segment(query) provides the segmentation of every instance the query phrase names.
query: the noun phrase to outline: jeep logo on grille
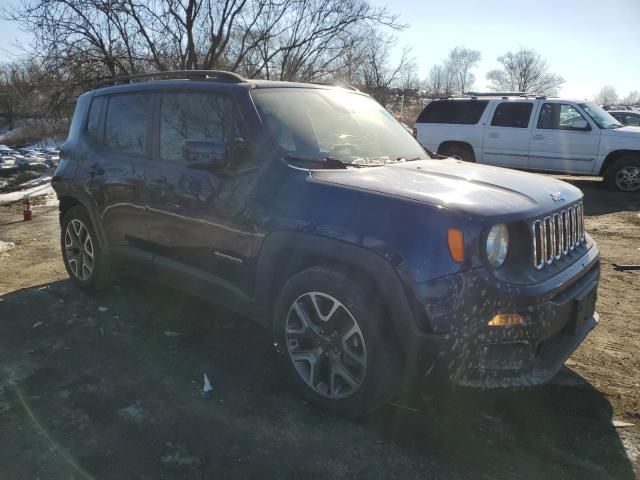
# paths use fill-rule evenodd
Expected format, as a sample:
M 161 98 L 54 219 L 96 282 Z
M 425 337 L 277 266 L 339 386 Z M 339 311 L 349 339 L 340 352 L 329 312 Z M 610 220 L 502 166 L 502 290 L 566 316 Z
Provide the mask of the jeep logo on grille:
M 561 201 L 565 200 L 564 194 L 560 192 L 556 192 L 554 193 L 550 193 L 550 195 L 553 201 Z

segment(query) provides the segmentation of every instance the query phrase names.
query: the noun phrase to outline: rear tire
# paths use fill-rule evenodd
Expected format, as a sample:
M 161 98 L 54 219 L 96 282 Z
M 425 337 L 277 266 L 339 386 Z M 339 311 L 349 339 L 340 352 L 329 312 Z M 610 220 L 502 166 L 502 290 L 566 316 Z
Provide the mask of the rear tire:
M 400 374 L 400 363 L 398 349 L 391 335 L 383 333 L 383 310 L 374 293 L 363 288 L 361 283 L 355 281 L 344 272 L 323 267 L 313 267 L 294 275 L 282 288 L 275 308 L 274 331 L 276 345 L 285 363 L 293 383 L 302 396 L 312 403 L 341 415 L 352 417 L 359 417 L 367 415 L 388 401 L 397 390 Z
M 612 165 L 606 170 L 604 177 L 604 184 L 610 189 L 623 192 L 636 192 L 640 191 L 640 157 L 628 155 L 626 155 L 614 161 Z
M 82 289 L 89 291 L 98 291 L 110 285 L 113 277 L 112 264 L 110 257 L 98 240 L 93 226 L 85 208 L 79 205 L 71 208 L 64 214 L 61 224 L 61 247 L 64 264 L 69 276 L 75 285 Z
M 470 162 L 474 162 L 476 161 L 474 153 L 472 149 L 468 146 L 461 144 L 448 144 L 439 148 L 438 153 L 443 156 L 452 158 L 463 161 Z

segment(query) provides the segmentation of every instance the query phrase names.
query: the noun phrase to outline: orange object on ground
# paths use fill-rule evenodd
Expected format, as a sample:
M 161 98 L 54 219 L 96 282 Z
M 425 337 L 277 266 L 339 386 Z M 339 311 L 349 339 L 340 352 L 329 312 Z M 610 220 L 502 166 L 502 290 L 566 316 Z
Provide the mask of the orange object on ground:
M 23 209 L 23 213 L 24 221 L 28 221 L 32 220 L 32 212 L 29 197 L 25 197 L 22 201 Z

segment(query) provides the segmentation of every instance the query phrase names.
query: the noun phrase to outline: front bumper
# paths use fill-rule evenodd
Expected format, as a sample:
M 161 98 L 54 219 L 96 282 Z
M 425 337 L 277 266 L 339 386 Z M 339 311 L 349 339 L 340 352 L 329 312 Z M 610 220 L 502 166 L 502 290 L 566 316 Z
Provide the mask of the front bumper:
M 450 333 L 424 336 L 415 366 L 421 379 L 428 382 L 443 381 L 459 385 L 485 388 L 533 386 L 546 383 L 551 379 L 599 321 L 595 308 L 600 270 L 597 252 L 593 259 L 569 281 L 551 291 L 531 295 L 521 292 L 506 292 L 501 288 L 495 288 L 474 272 L 468 272 L 459 283 L 459 294 L 452 297 L 455 304 L 447 311 L 452 327 Z M 524 319 L 523 325 L 492 327 L 487 322 L 497 313 L 519 313 Z M 445 314 L 445 309 L 440 304 L 440 314 Z M 432 308 L 431 313 L 439 313 Z

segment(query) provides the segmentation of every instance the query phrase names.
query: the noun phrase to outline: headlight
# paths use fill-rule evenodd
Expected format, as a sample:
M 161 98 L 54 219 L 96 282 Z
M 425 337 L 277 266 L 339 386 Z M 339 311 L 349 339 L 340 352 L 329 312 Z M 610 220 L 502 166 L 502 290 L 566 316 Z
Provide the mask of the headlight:
M 508 250 L 509 239 L 507 226 L 504 224 L 497 224 L 492 227 L 487 237 L 486 244 L 486 253 L 488 261 L 493 268 L 500 268 L 504 263 L 507 256 Z

